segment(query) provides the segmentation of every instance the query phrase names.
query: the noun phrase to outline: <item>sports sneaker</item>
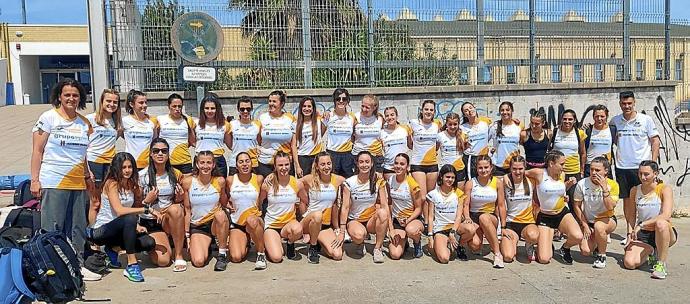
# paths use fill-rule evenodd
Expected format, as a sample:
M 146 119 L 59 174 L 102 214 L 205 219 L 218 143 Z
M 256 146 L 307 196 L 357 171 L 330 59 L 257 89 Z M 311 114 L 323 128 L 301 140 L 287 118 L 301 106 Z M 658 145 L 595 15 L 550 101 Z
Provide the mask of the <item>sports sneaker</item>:
M 344 243 L 351 243 L 352 241 L 352 240 L 347 231 L 347 229 L 342 230 L 344 231 Z
M 82 267 L 80 272 L 83 278 L 83 281 L 98 281 L 102 279 L 102 275 L 95 273 L 91 271 L 84 267 Z
M 360 246 L 361 246 L 361 255 L 364 256 L 365 256 L 367 252 L 366 250 L 366 246 L 363 242 Z M 356 248 L 359 249 L 355 252 L 360 252 L 360 248 Z
M 493 268 L 501 269 L 504 268 L 504 263 L 502 255 L 499 253 L 495 253 L 494 256 Z
M 563 259 L 561 260 L 567 264 L 571 264 L 573 263 L 573 259 L 571 255 L 571 250 L 562 246 L 560 246 L 562 247 L 555 252 Z
M 655 266 L 658 260 L 657 259 L 655 252 L 654 251 L 650 253 L 647 258 L 647 263 L 652 270 L 654 266 Z
M 123 275 L 129 280 L 133 282 L 144 282 L 144 278 L 138 263 L 133 264 L 129 265 L 123 270 Z
M 625 246 L 627 244 L 628 240 L 629 239 L 625 238 L 620 241 L 620 245 Z
M 528 261 L 531 262 L 536 261 L 536 252 L 535 248 L 533 244 L 525 243 L 525 248 L 527 255 Z
M 286 257 L 291 260 L 292 260 L 296 259 L 297 255 L 295 249 L 295 244 L 293 243 L 287 242 L 286 247 Z
M 657 261 L 653 268 L 653 273 L 652 271 L 651 277 L 657 279 L 665 279 L 667 275 L 667 271 L 665 266 L 665 262 Z
M 456 249 L 457 258 L 462 261 L 467 261 L 468 259 L 465 248 L 462 245 L 458 245 L 458 246 Z
M 120 263 L 118 258 L 119 256 L 119 252 L 117 252 L 111 248 L 107 246 L 105 246 L 104 250 L 106 254 L 108 257 L 108 261 L 109 267 L 114 268 L 122 268 L 122 264 Z
M 382 251 L 381 248 L 375 248 L 373 251 L 373 259 L 374 263 L 383 263 L 384 261 L 384 256 Z
M 226 254 L 218 254 L 216 258 L 216 262 L 214 266 L 214 271 L 225 271 L 227 267 L 228 263 L 228 259 Z
M 263 270 L 267 268 L 267 265 L 265 253 L 261 252 L 256 254 L 258 255 L 257 256 L 255 264 L 255 270 Z
M 593 267 L 598 269 L 602 269 L 606 267 L 606 255 L 597 255 L 595 258 L 593 265 Z
M 319 253 L 316 249 L 316 245 L 308 245 L 308 263 L 313 264 L 319 264 Z
M 417 258 L 421 258 L 423 255 L 423 251 L 421 241 L 417 243 L 414 243 L 414 257 Z

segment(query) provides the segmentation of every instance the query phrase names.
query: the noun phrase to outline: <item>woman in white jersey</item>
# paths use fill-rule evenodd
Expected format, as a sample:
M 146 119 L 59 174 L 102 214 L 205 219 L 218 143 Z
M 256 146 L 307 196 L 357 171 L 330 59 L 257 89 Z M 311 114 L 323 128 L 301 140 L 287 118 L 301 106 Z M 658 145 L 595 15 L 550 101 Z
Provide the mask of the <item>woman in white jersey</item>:
M 139 222 L 155 240 L 157 248 L 148 255 L 153 263 L 161 267 L 166 267 L 174 260 L 173 271 L 178 272 L 185 271 L 187 264 L 183 256 L 183 250 L 185 238 L 184 217 L 184 207 L 182 203 L 184 198 L 181 182 L 183 175 L 180 171 L 172 167 L 169 158 L 169 146 L 166 140 L 161 138 L 155 138 L 151 144 L 149 166 L 139 171 L 139 185 L 145 195 L 153 192 L 155 199 L 150 205 L 152 210 L 156 211 L 157 216 L 140 215 Z M 174 254 L 169 239 L 172 238 L 174 246 Z
M 298 105 L 298 115 L 295 129 L 295 133 L 291 142 L 292 148 L 292 155 L 295 167 L 295 171 L 298 178 L 311 174 L 312 165 L 317 154 L 325 150 L 323 140 L 326 130 L 326 125 L 322 122 L 322 118 L 318 114 L 316 110 L 316 103 L 312 97 L 304 97 Z
M 424 229 L 424 225 L 419 219 L 422 212 L 423 197 L 421 195 L 419 186 L 409 173 L 409 155 L 400 152 L 395 158 L 394 169 L 396 174 L 387 178 L 387 187 L 391 209 L 392 220 L 389 223 L 389 230 L 392 237 L 389 244 L 389 252 L 391 259 L 396 260 L 400 259 L 403 255 L 408 244 L 407 240 L 408 236 L 413 241 L 415 258 L 421 258 L 423 254 L 421 242 L 421 237 Z
M 461 111 L 463 115 L 463 119 L 461 123 L 461 128 L 466 138 L 465 150 L 463 152 L 463 161 L 466 166 L 467 176 L 468 180 L 477 175 L 476 170 L 476 165 L 477 157 L 481 155 L 488 155 L 489 153 L 488 141 L 489 133 L 489 129 L 492 122 L 488 117 L 478 115 L 476 108 L 471 102 L 464 102 L 461 107 Z
M 214 94 L 210 94 L 201 101 L 199 112 L 199 118 L 195 125 L 194 133 L 196 137 L 195 149 L 199 151 L 213 151 L 216 166 L 223 177 L 227 177 L 228 173 L 227 162 L 224 154 L 226 151 L 225 147 L 232 147 L 231 127 L 230 123 L 226 122 L 221 105 L 217 98 Z M 256 140 L 256 134 L 253 139 Z
M 252 160 L 250 156 L 247 152 L 239 152 L 235 161 L 237 165 L 237 173 L 228 177 L 227 182 L 231 224 L 229 240 L 230 254 L 230 260 L 234 263 L 240 263 L 246 256 L 248 252 L 250 238 L 255 245 L 257 254 L 255 265 L 255 269 L 260 270 L 267 268 L 264 243 L 264 224 L 258 204 L 258 199 L 263 178 L 260 176 L 252 173 Z
M 324 122 L 327 126 L 327 139 L 326 149 L 331 155 L 333 163 L 333 172 L 338 175 L 348 178 L 354 174 L 354 157 L 351 152 L 353 148 L 353 137 L 354 127 L 357 121 L 354 114 L 348 111 L 350 100 L 349 92 L 343 88 L 336 88 L 333 93 L 333 98 L 334 106 L 333 111 L 324 116 Z
M 94 223 L 96 215 L 100 206 L 100 199 L 104 178 L 115 154 L 116 149 L 115 145 L 118 137 L 122 135 L 122 127 L 121 112 L 119 104 L 119 93 L 111 89 L 104 89 L 101 95 L 99 103 L 98 112 L 87 115 L 86 116 L 93 129 L 93 133 L 89 137 L 89 142 L 87 150 L 87 159 L 90 172 L 95 184 L 95 189 L 90 193 L 91 197 L 91 202 L 88 215 L 89 223 Z
M 523 128 L 520 124 L 515 122 L 513 118 L 514 107 L 512 103 L 505 101 L 500 104 L 499 111 L 501 118 L 492 124 L 489 133 L 489 141 L 492 145 L 491 151 L 492 155 L 492 160 L 495 165 L 494 175 L 502 177 L 510 172 L 510 160 L 513 156 L 520 155 L 520 135 Z
M 363 246 L 358 250 L 363 256 L 366 252 L 365 240 L 370 233 L 375 233 L 375 244 L 373 252 L 373 259 L 375 263 L 384 263 L 382 248 L 385 237 L 388 231 L 390 215 L 385 181 L 377 175 L 374 169 L 374 163 L 373 156 L 367 151 L 362 151 L 357 156 L 356 174 L 346 180 L 343 188 L 342 201 L 343 199 L 339 223 L 341 230 L 346 228 L 354 244 Z M 339 241 L 343 241 L 344 235 L 338 235 Z
M 437 137 L 441 129 L 441 123 L 435 116 L 436 103 L 432 100 L 423 100 L 420 112 L 417 119 L 410 120 L 410 127 L 411 131 L 410 140 L 412 143 L 410 166 L 411 175 L 419 185 L 423 197 L 436 187 L 436 181 L 438 174 L 438 161 L 436 145 Z M 428 208 L 427 204 L 423 204 L 423 210 L 422 217 L 428 218 Z
M 391 176 L 395 175 L 394 166 L 394 160 L 397 155 L 401 153 L 407 154 L 412 145 L 409 127 L 399 124 L 398 119 L 398 112 L 396 107 L 391 106 L 384 109 L 384 117 L 385 123 L 384 127 L 380 132 L 379 139 L 382 144 L 383 154 L 383 170 L 384 178 L 387 179 Z
M 192 159 L 189 147 L 195 144 L 196 138 L 194 131 L 196 127 L 195 123 L 192 118 L 183 114 L 183 99 L 179 94 L 173 93 L 167 98 L 167 102 L 169 113 L 164 115 L 160 115 L 156 117 L 156 122 L 158 126 L 158 137 L 166 139 L 170 146 L 170 161 L 173 167 L 179 170 L 184 174 L 191 174 L 192 170 Z
M 463 153 L 465 142 L 464 134 L 462 132 L 459 127 L 460 117 L 457 113 L 449 113 L 446 117 L 442 132 L 438 133 L 436 147 L 439 153 L 439 165 L 442 166 L 446 164 L 450 164 L 455 168 L 456 172 L 455 180 L 459 188 L 463 188 L 466 177 L 465 165 L 463 161 Z
M 580 129 L 576 113 L 571 109 L 566 109 L 561 116 L 561 119 L 557 128 L 554 129 L 550 149 L 562 152 L 565 156 L 565 161 L 563 171 L 565 174 L 565 180 L 569 180 L 572 176 L 578 181 L 582 178 L 586 159 L 586 155 L 584 143 L 586 135 L 584 131 Z M 574 187 L 567 189 L 568 201 L 568 208 L 573 211 L 573 195 Z
M 624 266 L 628 269 L 636 269 L 646 262 L 653 268 L 652 278 L 665 279 L 667 275 L 667 262 L 669 248 L 677 242 L 678 234 L 671 222 L 671 217 L 673 210 L 673 192 L 670 186 L 659 180 L 659 165 L 654 161 L 643 161 L 639 167 L 639 176 L 641 184 L 631 189 L 631 197 L 635 199 L 636 207 L 626 220 L 630 223 L 635 223 L 634 232 L 628 235 L 629 242 L 625 249 Z
M 536 258 L 534 245 L 538 243 L 539 230 L 536 225 L 534 213 L 533 188 L 533 183 L 524 175 L 527 164 L 525 158 L 520 155 L 515 155 L 509 160 L 510 173 L 503 178 L 505 198 L 505 212 L 499 214 L 503 226 L 501 230 L 502 236 L 500 244 L 501 252 L 503 256 L 504 262 L 512 262 L 517 255 L 517 246 L 518 242 L 522 237 L 525 241 L 525 248 L 529 262 L 535 261 Z
M 149 214 L 158 215 L 157 211 L 151 210 L 150 206 L 156 199 L 156 194 L 151 192 L 144 198 L 138 182 L 138 174 L 134 166 L 135 160 L 128 152 L 119 152 L 114 156 L 111 167 L 107 174 L 101 200 L 102 206 L 99 210 L 94 227 L 86 229 L 86 237 L 95 244 L 105 246 L 112 251 L 111 247 L 120 247 L 126 251 L 127 259 L 127 265 L 122 274 L 133 282 L 143 282 L 144 278 L 135 255 L 138 252 L 147 252 L 153 250 L 155 246 L 155 240 L 147 234 L 146 229 L 137 224 L 137 214 Z M 117 254 L 113 260 L 117 261 Z
M 77 113 L 77 109 L 84 109 L 86 102 L 86 92 L 80 83 L 71 79 L 64 79 L 55 85 L 50 96 L 50 101 L 54 108 L 42 113 L 32 130 L 31 174 L 30 190 L 33 196 L 41 199 L 41 228 L 49 231 L 62 230 L 66 236 L 70 237 L 81 264 L 83 264 L 82 255 L 85 242 L 82 233 L 87 225 L 88 194 L 86 190 L 94 187 L 92 179 L 88 178 L 89 174 L 86 160 L 87 148 L 92 127 L 86 118 Z M 101 276 L 82 268 L 82 272 L 85 280 L 98 280 Z
M 193 174 L 184 178 L 182 182 L 184 193 L 185 219 L 185 229 L 189 239 L 188 243 L 191 261 L 194 267 L 203 267 L 207 263 L 210 244 L 215 236 L 219 251 L 214 268 L 215 271 L 222 271 L 226 269 L 228 261 L 228 245 L 229 221 L 226 213 L 223 209 L 227 204 L 227 198 L 225 188 L 225 180 L 215 167 L 214 154 L 210 151 L 201 151 L 195 156 Z
M 261 114 L 258 119 L 260 128 L 259 136 L 258 157 L 258 165 L 256 173 L 265 177 L 273 172 L 273 160 L 275 155 L 280 152 L 291 154 L 291 143 L 295 129 L 295 119 L 293 115 L 284 111 L 283 109 L 288 98 L 284 92 L 278 90 L 270 93 L 268 99 L 268 112 Z M 294 171 L 291 165 L 291 176 Z
M 503 268 L 504 264 L 497 233 L 499 223 L 497 214 L 503 216 L 505 213 L 505 199 L 504 186 L 500 179 L 492 175 L 493 169 L 491 158 L 486 155 L 481 155 L 477 157 L 477 176 L 469 180 L 465 183 L 463 192 L 468 194 L 464 201 L 463 212 L 463 220 L 458 232 L 461 236 L 460 243 L 468 245 L 472 251 L 476 252 L 480 250 L 485 236 L 494 255 L 493 268 Z M 466 257 L 461 245 L 458 250 L 459 258 L 464 260 Z M 505 228 L 504 222 L 501 222 L 502 228 Z
M 352 156 L 357 155 L 362 151 L 368 151 L 374 156 L 375 172 L 383 172 L 383 150 L 379 137 L 385 121 L 379 112 L 379 100 L 374 94 L 368 94 L 363 97 L 361 107 L 361 111 L 355 114 L 356 119 L 356 123 L 354 127 Z
M 324 248 L 327 255 L 335 260 L 341 260 L 343 255 L 343 249 L 340 243 L 336 242 L 337 235 L 341 233 L 338 228 L 338 211 L 339 207 L 338 196 L 340 192 L 340 188 L 345 179 L 332 173 L 332 161 L 330 156 L 327 152 L 323 151 L 317 154 L 310 174 L 301 179 L 300 182 L 308 195 L 308 204 L 300 204 L 300 212 L 304 214 L 301 222 L 303 233 L 309 236 L 308 259 L 308 263 L 318 263 L 320 248 Z
M 446 164 L 441 167 L 438 178 L 438 186 L 426 195 L 426 201 L 429 205 L 429 222 L 427 235 L 432 236 L 433 240 L 429 240 L 429 250 L 432 251 L 438 262 L 445 264 L 449 261 L 452 251 L 460 248 L 459 241 L 456 237 L 456 232 L 460 227 L 463 210 L 463 203 L 465 195 L 461 189 L 457 187 L 457 182 L 455 181 L 456 173 L 454 168 L 451 164 Z
M 581 255 L 588 256 L 595 252 L 594 268 L 605 268 L 606 264 L 606 258 L 607 242 L 609 234 L 615 230 L 617 225 L 617 220 L 614 213 L 614 209 L 618 200 L 619 192 L 619 186 L 614 180 L 607 178 L 609 167 L 608 159 L 603 156 L 598 156 L 592 160 L 589 167 L 590 171 L 589 177 L 580 180 L 575 187 L 574 196 L 574 214 L 579 220 L 583 235 L 583 239 L 580 245 L 580 251 Z
M 123 135 L 125 142 L 125 151 L 133 155 L 136 160 L 136 169 L 144 169 L 148 164 L 149 156 L 148 154 L 151 141 L 157 136 L 157 132 L 158 126 L 155 120 L 151 119 L 147 113 L 147 97 L 143 92 L 136 90 L 130 90 L 127 96 L 126 105 L 126 110 L 129 115 L 122 118 L 123 128 Z
M 250 156 L 252 160 L 252 171 L 254 171 L 258 165 L 258 141 L 260 129 L 260 125 L 258 121 L 252 119 L 253 104 L 250 98 L 244 96 L 239 99 L 237 106 L 237 110 L 239 114 L 239 119 L 230 121 L 230 141 L 226 144 L 230 149 L 231 154 L 228 160 L 228 175 L 230 176 L 238 173 L 237 167 L 235 162 L 238 154 L 241 152 L 247 152 Z
M 295 177 L 290 174 L 291 169 L 291 165 L 290 155 L 285 152 L 279 151 L 274 158 L 272 162 L 274 167 L 273 173 L 267 176 L 262 185 L 258 202 L 263 202 L 266 198 L 267 202 L 267 206 L 264 218 L 265 222 L 264 229 L 264 241 L 268 260 L 274 263 L 281 263 L 284 252 L 288 259 L 293 260 L 297 258 L 294 242 L 303 237 L 303 231 L 302 227 L 296 218 L 296 206 L 300 201 L 305 203 L 308 199 L 301 182 L 300 184 Z M 287 239 L 286 250 L 283 252 L 282 239 Z
M 536 221 L 539 229 L 539 237 L 537 245 L 537 262 L 545 264 L 549 263 L 553 254 L 553 234 L 556 229 L 567 235 L 567 240 L 557 252 L 565 263 L 572 264 L 572 257 L 569 251 L 571 247 L 579 244 L 583 240 L 583 235 L 574 216 L 568 211 L 566 190 L 578 182 L 574 177 L 564 180 L 563 167 L 565 163 L 565 157 L 563 153 L 557 150 L 546 152 L 545 161 L 545 169 L 535 168 L 525 171 L 525 176 L 533 180 L 539 206 L 539 210 Z
M 617 130 L 615 125 L 609 125 L 608 120 L 609 112 L 608 108 L 604 105 L 599 104 L 594 106 L 592 110 L 592 116 L 594 123 L 591 127 L 586 130 L 586 136 L 584 143 L 587 157 L 585 166 L 584 167 L 584 177 L 590 176 L 590 164 L 595 157 L 604 156 L 609 161 L 609 165 L 611 165 L 613 160 L 613 145 L 616 141 L 617 135 Z M 613 178 L 612 169 L 610 166 L 607 170 L 607 178 Z

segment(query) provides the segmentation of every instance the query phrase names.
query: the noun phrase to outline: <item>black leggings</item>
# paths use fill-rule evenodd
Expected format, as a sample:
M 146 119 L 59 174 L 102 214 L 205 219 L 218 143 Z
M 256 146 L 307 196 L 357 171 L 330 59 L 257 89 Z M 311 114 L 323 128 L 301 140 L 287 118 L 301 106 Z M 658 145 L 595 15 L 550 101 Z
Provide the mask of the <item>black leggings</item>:
M 136 229 L 138 217 L 134 214 L 130 214 L 119 217 L 104 225 L 94 229 L 92 241 L 98 245 L 103 245 L 111 247 L 120 247 L 124 249 L 127 254 L 134 254 L 138 252 L 147 252 L 155 249 L 155 241 L 152 237 L 145 233 L 139 234 Z

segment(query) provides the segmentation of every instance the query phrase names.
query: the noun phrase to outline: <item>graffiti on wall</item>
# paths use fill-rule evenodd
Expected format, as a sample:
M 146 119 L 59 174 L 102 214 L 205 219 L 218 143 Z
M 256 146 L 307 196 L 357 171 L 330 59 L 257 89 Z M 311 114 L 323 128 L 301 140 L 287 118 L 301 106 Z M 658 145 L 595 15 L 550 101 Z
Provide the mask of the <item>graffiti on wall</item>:
M 680 154 L 679 149 L 687 147 L 690 140 L 690 132 L 685 125 L 674 126 L 673 117 L 669 114 L 666 102 L 661 96 L 657 96 L 656 103 L 653 109 L 654 115 L 659 124 L 658 128 L 660 136 L 660 151 L 659 160 L 662 173 L 666 176 L 671 172 L 680 174 L 675 182 L 676 186 L 680 186 L 684 184 L 685 179 L 690 173 L 690 158 L 683 159 Z M 685 162 L 684 170 L 676 172 L 676 168 L 673 165 L 674 162 L 680 164 Z

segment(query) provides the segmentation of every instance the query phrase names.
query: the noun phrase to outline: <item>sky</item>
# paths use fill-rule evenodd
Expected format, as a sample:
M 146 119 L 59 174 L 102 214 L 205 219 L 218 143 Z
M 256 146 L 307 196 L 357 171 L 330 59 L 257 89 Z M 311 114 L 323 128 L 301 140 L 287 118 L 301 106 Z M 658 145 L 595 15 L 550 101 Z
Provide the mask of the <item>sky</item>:
M 27 23 L 34 24 L 87 24 L 86 6 L 87 0 L 59 0 L 60 4 L 55 0 L 26 0 Z M 430 19 L 439 12 L 443 10 L 446 20 L 451 19 L 456 11 L 462 8 L 473 8 L 475 0 L 465 0 L 452 1 L 444 0 L 408 0 L 406 6 L 419 13 L 419 19 Z M 589 10 L 607 12 L 607 4 L 617 2 L 613 0 L 574 0 L 570 1 L 550 0 L 537 0 L 538 9 L 544 3 L 552 3 L 549 8 L 543 8 L 544 11 L 558 11 L 572 9 L 568 7 L 563 7 L 563 3 L 578 3 Z M 14 24 L 22 22 L 21 11 L 21 0 L 0 0 L 0 22 L 4 22 Z M 499 15 L 510 15 L 513 11 L 524 6 L 527 1 L 523 0 L 492 1 L 488 0 L 485 3 L 485 8 L 497 11 Z M 663 0 L 632 0 L 633 12 L 638 11 L 641 17 L 651 10 L 660 12 L 663 16 Z M 687 0 L 671 0 L 671 19 L 684 19 L 686 24 L 690 24 L 690 9 L 687 9 Z M 374 0 L 374 7 L 392 18 L 396 17 L 401 7 L 399 0 Z M 639 3 L 649 3 L 655 1 L 651 8 L 639 6 Z M 554 17 L 544 16 L 548 20 L 560 18 L 561 13 L 554 13 Z M 178 0 L 182 2 L 199 3 L 199 0 Z M 234 23 L 234 20 L 218 20 L 222 23 Z M 224 1 L 210 0 L 217 4 Z M 602 9 L 596 8 L 596 3 L 600 4 Z M 137 0 L 141 3 L 145 3 L 145 0 Z M 499 16 L 495 16 L 496 20 L 502 18 Z M 597 18 L 599 16 L 592 16 L 591 19 Z M 363 4 L 365 0 L 358 0 Z M 565 4 L 571 6 L 576 4 Z M 599 13 L 603 15 L 607 13 Z

